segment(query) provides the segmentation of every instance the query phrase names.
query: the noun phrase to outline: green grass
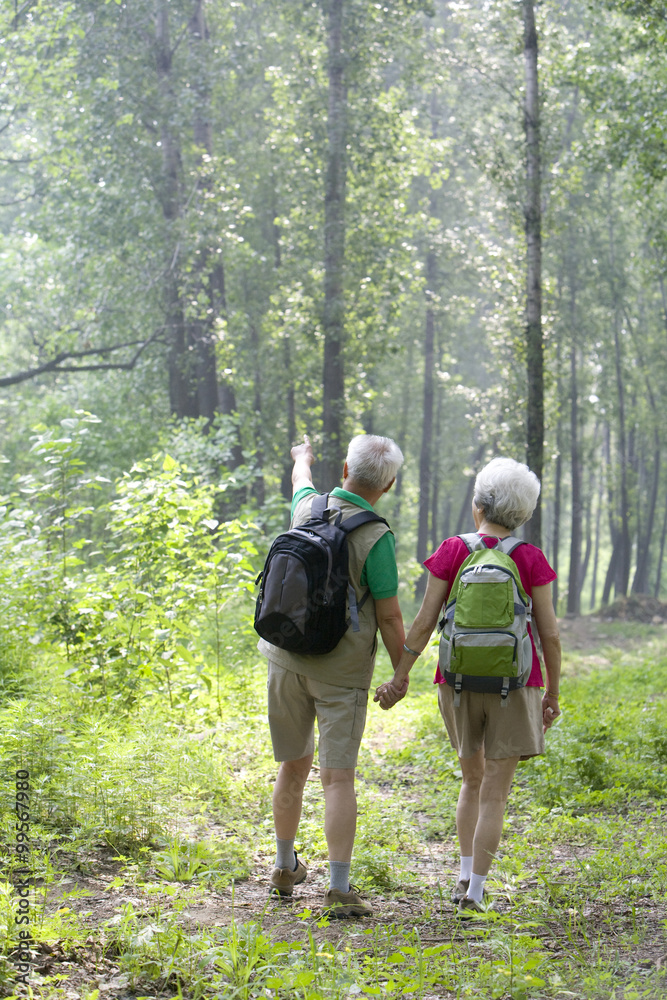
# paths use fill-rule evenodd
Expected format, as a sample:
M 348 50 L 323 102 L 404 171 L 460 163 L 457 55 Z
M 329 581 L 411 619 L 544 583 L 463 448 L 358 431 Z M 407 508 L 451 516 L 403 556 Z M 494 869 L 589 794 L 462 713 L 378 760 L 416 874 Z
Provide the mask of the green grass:
M 460 775 L 440 720 L 428 657 L 415 668 L 409 697 L 388 714 L 372 704 L 359 769 L 359 824 L 352 878 L 378 903 L 376 919 L 331 927 L 315 909 L 274 910 L 261 889 L 251 907 L 236 898 L 253 890 L 253 878 L 271 864 L 273 844 L 270 798 L 274 770 L 264 713 L 264 668 L 254 655 L 224 675 L 222 714 L 215 694 L 171 710 L 163 700 L 145 700 L 128 712 L 106 713 L 65 679 L 66 665 L 53 658 L 33 665 L 0 708 L 0 751 L 4 762 L 0 837 L 0 995 L 13 996 L 16 982 L 10 953 L 17 942 L 15 815 L 11 812 L 14 770 L 25 765 L 31 772 L 32 931 L 38 953 L 70 956 L 32 977 L 33 996 L 102 998 L 91 970 L 97 964 L 120 996 L 307 1000 L 366 997 L 628 1000 L 664 997 L 667 987 L 659 946 L 667 925 L 666 791 L 667 723 L 664 716 L 667 642 L 662 629 L 636 629 L 624 648 L 608 645 L 565 659 L 562 720 L 549 734 L 546 756 L 520 766 L 499 854 L 488 882 L 496 907 L 464 932 L 458 927 L 448 900 L 457 852 L 454 815 Z M 326 859 L 319 782 L 307 783 L 298 848 L 314 869 Z M 200 906 L 219 907 L 226 919 L 203 926 L 187 918 Z M 98 881 L 91 896 L 76 883 L 80 874 Z M 385 657 L 378 666 L 377 681 L 390 674 Z

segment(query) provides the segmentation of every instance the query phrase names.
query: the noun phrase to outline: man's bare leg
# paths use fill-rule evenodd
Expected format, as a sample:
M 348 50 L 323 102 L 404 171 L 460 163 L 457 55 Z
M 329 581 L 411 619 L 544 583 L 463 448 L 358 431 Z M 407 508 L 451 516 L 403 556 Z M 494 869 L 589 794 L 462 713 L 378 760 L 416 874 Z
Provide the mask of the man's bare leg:
M 273 792 L 273 814 L 276 837 L 281 840 L 290 841 L 296 839 L 302 809 L 303 791 L 312 766 L 313 754 L 299 759 L 281 762 Z

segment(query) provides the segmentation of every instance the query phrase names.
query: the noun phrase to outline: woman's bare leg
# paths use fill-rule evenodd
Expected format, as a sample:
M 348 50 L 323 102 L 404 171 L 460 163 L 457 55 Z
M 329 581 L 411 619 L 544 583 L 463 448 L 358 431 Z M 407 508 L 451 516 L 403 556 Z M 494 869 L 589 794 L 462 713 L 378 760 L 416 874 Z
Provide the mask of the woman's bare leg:
M 457 831 L 461 856 L 473 856 L 473 843 L 478 820 L 479 811 L 480 791 L 485 772 L 485 764 L 483 747 L 472 757 L 459 759 L 462 775 L 462 783 L 457 805 L 456 817 Z
M 498 849 L 502 833 L 506 804 L 519 757 L 501 759 L 489 759 L 485 761 L 484 773 L 479 792 L 479 811 L 472 844 L 473 872 L 481 876 L 487 875 Z

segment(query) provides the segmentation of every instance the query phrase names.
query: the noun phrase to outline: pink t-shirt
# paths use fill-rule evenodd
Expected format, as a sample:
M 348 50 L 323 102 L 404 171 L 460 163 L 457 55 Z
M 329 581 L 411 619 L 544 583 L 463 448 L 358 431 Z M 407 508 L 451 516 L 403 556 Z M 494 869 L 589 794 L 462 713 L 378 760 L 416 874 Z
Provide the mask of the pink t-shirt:
M 522 584 L 528 596 L 532 596 L 532 587 L 549 584 L 556 579 L 556 574 L 539 548 L 528 543 L 523 543 L 514 550 L 511 557 L 517 566 Z M 437 578 L 449 582 L 447 596 L 461 565 L 470 553 L 465 543 L 456 535 L 445 540 L 436 551 L 424 562 L 424 566 Z M 532 671 L 526 686 L 543 686 L 542 670 L 531 631 L 533 655 Z M 481 535 L 488 548 L 494 547 L 495 536 Z M 438 668 L 433 683 L 447 683 Z

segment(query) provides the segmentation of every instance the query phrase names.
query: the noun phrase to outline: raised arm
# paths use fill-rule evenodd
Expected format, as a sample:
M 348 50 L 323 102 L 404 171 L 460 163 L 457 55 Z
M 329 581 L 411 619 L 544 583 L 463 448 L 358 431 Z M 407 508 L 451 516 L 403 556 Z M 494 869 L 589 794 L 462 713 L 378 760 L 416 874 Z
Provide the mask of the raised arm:
M 292 472 L 292 479 L 293 495 L 301 489 L 305 487 L 313 485 L 311 470 L 311 466 L 314 462 L 315 458 L 310 441 L 307 435 L 304 435 L 304 442 L 291 448 L 291 454 L 294 464 Z

